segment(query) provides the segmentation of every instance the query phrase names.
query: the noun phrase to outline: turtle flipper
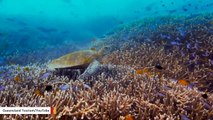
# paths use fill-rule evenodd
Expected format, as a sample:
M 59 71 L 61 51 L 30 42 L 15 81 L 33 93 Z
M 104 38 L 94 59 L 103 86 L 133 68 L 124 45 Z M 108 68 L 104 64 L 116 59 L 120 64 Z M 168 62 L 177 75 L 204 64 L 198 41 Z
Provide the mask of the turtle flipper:
M 79 79 L 84 79 L 89 78 L 89 77 L 94 75 L 97 74 L 100 69 L 101 69 L 101 65 L 99 61 L 95 60 L 93 60 L 93 61 L 87 68 L 78 78 Z

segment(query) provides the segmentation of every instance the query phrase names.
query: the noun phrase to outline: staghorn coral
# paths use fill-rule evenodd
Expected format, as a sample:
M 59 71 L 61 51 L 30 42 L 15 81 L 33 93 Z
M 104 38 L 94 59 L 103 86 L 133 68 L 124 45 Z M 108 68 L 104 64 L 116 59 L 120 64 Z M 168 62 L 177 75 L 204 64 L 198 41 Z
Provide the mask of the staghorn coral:
M 136 69 L 147 67 L 153 67 L 157 64 L 159 64 L 165 68 L 160 74 L 169 78 L 180 79 L 186 79 L 195 84 L 199 87 L 199 89 L 204 91 L 206 90 L 210 92 L 213 91 L 212 87 L 213 83 L 212 68 L 213 62 L 213 43 L 212 24 L 209 24 L 212 19 L 212 14 L 206 15 L 199 15 L 186 18 L 187 17 L 161 17 L 157 19 L 153 20 L 145 20 L 141 22 L 137 22 L 130 25 L 126 25 L 118 30 L 118 34 L 114 34 L 109 36 L 104 39 L 103 44 L 113 44 L 115 39 L 117 39 L 117 43 L 119 43 L 119 46 L 124 46 L 118 48 L 108 55 L 103 58 L 102 63 L 108 64 L 109 63 L 119 65 L 130 66 Z M 121 36 L 131 33 L 137 34 L 133 37 L 127 39 L 125 43 L 122 42 L 124 38 Z M 151 24 L 155 26 L 153 30 L 150 26 Z M 152 71 L 156 71 L 156 69 L 152 69 Z M 185 21 L 178 22 L 182 20 Z
M 127 67 L 117 66 L 110 66 L 123 70 L 114 76 L 114 78 L 106 77 L 102 74 L 92 80 L 95 81 L 92 88 L 86 87 L 87 81 L 70 81 L 66 78 L 62 77 L 58 77 L 51 75 L 45 82 L 45 80 L 35 86 L 31 86 L 27 90 L 25 86 L 20 88 L 20 84 L 8 79 L 7 81 L 1 81 L 2 85 L 8 86 L 5 91 L 1 91 L 0 98 L 1 106 L 55 106 L 57 109 L 57 113 L 55 116 L 47 115 L 0 115 L 1 119 L 12 119 L 10 118 L 19 119 L 57 119 L 102 119 L 106 120 L 115 119 L 120 119 L 124 116 L 131 114 L 136 119 L 160 119 L 164 118 L 173 119 L 181 119 L 181 115 L 185 115 L 194 120 L 205 119 L 211 119 L 213 116 L 213 97 L 210 93 L 208 99 L 201 98 L 201 92 L 196 89 L 197 88 L 190 89 L 184 86 L 182 86 L 163 77 L 156 76 L 150 77 L 146 75 L 141 75 L 135 74 L 131 77 L 128 73 L 132 70 Z M 36 87 L 43 84 L 52 84 L 54 90 L 50 92 L 45 91 L 43 96 L 38 96 L 33 92 Z M 39 78 L 41 68 L 32 67 L 35 71 L 31 74 L 35 83 Z M 68 90 L 63 91 L 59 88 L 61 84 L 67 84 L 70 86 Z M 12 69 L 15 74 L 17 69 Z M 166 87 L 170 87 L 169 91 Z M 22 84 L 26 83 L 24 80 Z M 31 67 L 29 67 L 32 71 Z
M 115 120 L 124 120 L 126 115 L 130 115 L 133 119 L 140 120 L 152 119 L 156 120 L 169 119 L 175 119 L 179 120 L 184 118 L 188 118 L 192 120 L 213 119 L 213 97 L 212 93 L 200 90 L 206 89 L 210 91 L 210 87 L 205 85 L 212 83 L 212 68 L 211 57 L 213 42 L 213 35 L 206 31 L 210 29 L 212 25 L 202 24 L 207 22 L 211 19 L 211 15 L 207 16 L 197 16 L 186 18 L 179 17 L 173 18 L 163 17 L 157 20 L 155 19 L 140 21 L 120 28 L 113 34 L 106 37 L 104 42 L 100 42 L 97 46 L 110 45 L 114 46 L 118 45 L 118 47 L 113 48 L 113 52 L 102 59 L 103 66 L 107 66 L 107 71 L 112 71 L 109 77 L 106 71 L 84 80 L 70 80 L 63 76 L 54 76 L 51 72 L 47 71 L 45 65 L 34 64 L 27 66 L 29 70 L 24 67 L 14 65 L 10 66 L 0 67 L 1 71 L 0 78 L 0 85 L 3 86 L 0 93 L 0 106 L 37 106 L 46 107 L 53 106 L 57 108 L 57 115 L 0 115 L 0 119 L 8 120 L 12 119 L 23 120 L 35 119 L 40 120 L 47 119 L 51 120 L 56 119 L 67 120 L 71 119 L 76 120 L 80 119 Z M 193 87 L 181 85 L 176 81 L 179 79 L 185 79 L 194 84 Z M 171 39 L 176 39 L 177 36 L 184 40 L 176 45 L 171 45 Z M 48 92 L 44 90 L 46 85 L 51 85 L 54 89 Z M 157 62 L 165 69 L 159 70 L 154 67 Z M 136 70 L 146 68 L 146 73 L 142 72 L 138 75 Z M 20 75 L 20 81 L 15 81 L 14 78 L 16 75 Z M 208 94 L 207 98 L 202 97 L 203 93 Z M 69 86 L 61 90 L 61 85 Z M 185 26 L 189 26 L 188 29 L 181 30 Z M 183 23 L 177 21 L 185 19 Z M 191 24 L 196 22 L 199 24 Z M 34 91 L 39 90 L 39 93 Z M 203 53 L 205 56 L 201 56 Z M 202 64 L 197 64 L 199 62 Z
M 145 43 L 129 50 L 124 50 L 116 51 L 109 55 L 104 57 L 101 62 L 105 64 L 111 63 L 112 64 L 123 65 L 127 65 L 132 67 L 136 69 L 148 67 L 154 72 L 158 72 L 160 70 L 155 69 L 154 66 L 159 63 L 164 67 L 164 70 L 160 71 L 161 75 L 165 76 L 169 78 L 180 79 L 184 78 L 189 80 L 191 82 L 198 83 L 198 88 L 199 86 L 201 90 L 208 89 L 206 90 L 210 91 L 213 89 L 211 87 L 207 86 L 209 83 L 213 84 L 212 81 L 212 77 L 213 77 L 211 73 L 212 71 L 210 60 L 212 60 L 207 58 L 205 62 L 198 64 L 195 63 L 201 61 L 201 57 L 197 56 L 197 60 L 190 61 L 190 54 L 183 50 L 181 50 L 177 48 L 172 49 L 173 52 L 168 54 L 164 52 L 164 50 L 163 46 L 160 46 L 153 43 L 149 44 Z M 202 41 L 209 43 L 208 44 L 204 46 L 203 45 L 201 49 L 205 49 L 203 50 L 209 49 L 213 50 L 212 49 L 211 47 L 213 39 L 212 38 L 213 36 L 210 36 L 209 39 L 208 39 Z M 186 55 L 182 56 L 180 51 L 184 51 Z

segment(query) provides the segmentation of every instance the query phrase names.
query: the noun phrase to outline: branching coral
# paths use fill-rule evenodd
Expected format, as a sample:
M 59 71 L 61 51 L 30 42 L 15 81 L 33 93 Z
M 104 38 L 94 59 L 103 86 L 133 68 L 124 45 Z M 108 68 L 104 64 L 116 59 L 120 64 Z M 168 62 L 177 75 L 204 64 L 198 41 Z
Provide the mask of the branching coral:
M 196 88 L 190 89 L 184 86 L 182 86 L 165 78 L 161 78 L 157 76 L 149 77 L 146 75 L 135 74 L 132 76 L 128 76 L 129 70 L 127 67 L 115 66 L 124 71 L 120 72 L 114 77 L 115 79 L 108 77 L 103 77 L 103 75 L 99 75 L 98 78 L 94 78 L 95 81 L 92 88 L 86 87 L 87 81 L 67 81 L 67 78 L 53 76 L 49 77 L 49 81 L 45 81 L 49 84 L 52 83 L 54 91 L 48 92 L 45 91 L 43 96 L 39 96 L 34 93 L 34 89 L 33 85 L 28 91 L 24 88 L 20 88 L 21 95 L 17 97 L 18 93 L 14 93 L 18 87 L 17 83 L 8 80 L 8 84 L 13 85 L 13 89 L 9 89 L 6 91 L 1 91 L 1 98 L 0 100 L 1 106 L 53 106 L 57 108 L 57 113 L 55 116 L 47 115 L 1 115 L 1 119 L 9 119 L 13 118 L 18 119 L 89 119 L 102 119 L 106 120 L 115 119 L 119 119 L 127 115 L 132 115 L 134 119 L 143 119 L 152 118 L 159 119 L 163 118 L 174 119 L 180 119 L 182 114 L 194 120 L 213 118 L 213 97 L 210 93 L 208 99 L 201 98 L 201 93 Z M 71 87 L 64 91 L 60 90 L 60 85 L 65 83 Z M 58 82 L 54 80 L 58 78 Z
M 178 120 L 186 118 L 194 120 L 209 119 L 213 119 L 213 94 L 207 91 L 200 91 L 204 88 L 210 91 L 211 89 L 205 85 L 212 83 L 212 51 L 213 39 L 213 35 L 205 32 L 207 26 L 203 24 L 194 25 L 190 23 L 200 19 L 196 17 L 186 20 L 184 24 L 176 22 L 181 18 L 168 18 L 164 17 L 158 21 L 152 20 L 143 24 L 139 22 L 129 26 L 125 26 L 113 34 L 105 38 L 107 42 L 102 42 L 97 45 L 114 45 L 119 45 L 119 47 L 114 49 L 115 51 L 103 58 L 102 61 L 104 68 L 111 73 L 103 72 L 97 75 L 92 76 L 85 80 L 70 80 L 63 76 L 58 77 L 47 71 L 44 65 L 31 65 L 27 66 L 29 69 L 19 66 L 12 66 L 0 67 L 1 71 L 0 80 L 1 89 L 0 98 L 0 106 L 18 106 L 23 107 L 27 106 L 52 107 L 56 107 L 57 111 L 57 115 L 0 115 L 0 119 L 12 119 L 23 120 L 36 119 L 38 120 L 47 119 L 51 120 L 56 119 L 67 120 L 71 119 L 76 120 L 80 119 L 89 120 L 97 119 L 98 120 L 124 120 L 127 115 L 134 119 L 141 120 L 152 119 L 156 120 L 167 119 L 176 119 Z M 179 35 L 184 41 L 177 44 L 181 45 L 171 45 L 176 43 L 172 43 L 167 39 L 176 39 Z M 180 84 L 179 79 L 185 79 L 189 81 L 190 86 L 186 80 L 184 84 Z M 178 30 L 187 25 L 190 26 L 188 30 Z M 50 91 L 45 90 L 46 85 L 52 86 Z M 163 69 L 158 69 L 154 66 L 157 64 L 161 65 Z M 13 80 L 18 74 L 20 79 Z M 205 21 L 210 17 L 206 17 L 201 21 Z M 122 44 L 123 36 L 126 41 Z M 207 97 L 203 97 L 202 94 L 207 94 Z M 127 33 L 129 37 L 125 38 Z M 62 88 L 63 84 L 67 86 Z M 155 23 L 154 28 L 152 23 Z M 199 34 L 198 36 L 193 34 Z M 167 33 L 170 35 L 165 35 Z

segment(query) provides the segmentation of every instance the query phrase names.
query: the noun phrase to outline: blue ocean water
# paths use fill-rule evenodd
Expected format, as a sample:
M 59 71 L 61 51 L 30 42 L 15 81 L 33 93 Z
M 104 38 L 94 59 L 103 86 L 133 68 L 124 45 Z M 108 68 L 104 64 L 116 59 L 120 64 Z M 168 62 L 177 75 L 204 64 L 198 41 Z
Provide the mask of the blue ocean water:
M 104 36 L 111 32 L 112 29 L 127 23 L 145 18 L 154 18 L 160 16 L 191 16 L 197 14 L 208 13 L 212 13 L 213 9 L 213 4 L 212 0 L 135 0 L 17 0 L 0 0 L 0 65 L 9 64 L 23 64 L 23 59 L 18 58 L 25 58 L 27 64 L 27 61 L 36 62 L 44 62 L 45 60 L 39 60 L 36 58 L 54 58 L 69 52 L 79 49 L 87 49 L 93 40 Z M 183 31 L 181 35 L 185 35 Z M 151 26 L 154 30 L 154 25 Z M 177 44 L 176 42 L 171 44 Z M 128 38 L 127 34 L 126 38 Z

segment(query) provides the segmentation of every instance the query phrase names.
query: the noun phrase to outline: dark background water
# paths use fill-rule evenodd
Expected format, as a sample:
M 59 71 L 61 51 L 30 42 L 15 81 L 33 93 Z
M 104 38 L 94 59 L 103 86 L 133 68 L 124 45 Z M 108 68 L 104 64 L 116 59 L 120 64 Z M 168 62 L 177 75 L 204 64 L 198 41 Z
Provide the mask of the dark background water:
M 108 33 L 114 28 L 133 21 L 148 17 L 166 16 L 175 15 L 191 15 L 200 13 L 211 12 L 213 11 L 213 2 L 209 0 L 152 0 L 82 0 L 20 0 L 0 0 L 0 65 L 9 64 L 15 64 L 17 63 L 22 64 L 32 62 L 45 62 L 49 59 L 54 58 L 78 49 L 88 49 L 92 41 L 105 36 Z

